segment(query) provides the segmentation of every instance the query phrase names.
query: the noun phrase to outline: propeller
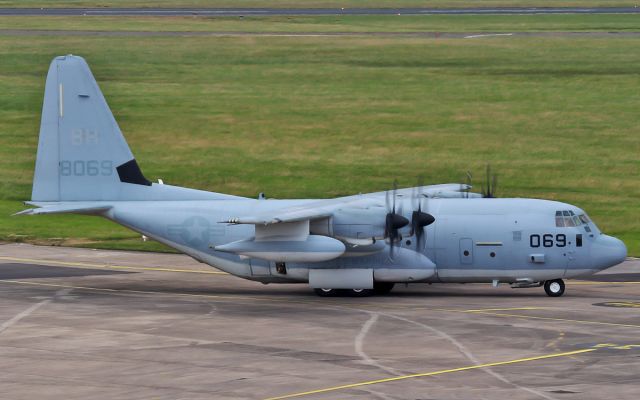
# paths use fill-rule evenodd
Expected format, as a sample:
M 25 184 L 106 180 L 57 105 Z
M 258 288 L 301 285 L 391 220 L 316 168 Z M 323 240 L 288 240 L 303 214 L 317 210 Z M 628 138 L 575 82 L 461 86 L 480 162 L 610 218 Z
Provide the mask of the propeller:
M 390 245 L 390 258 L 393 259 L 394 249 L 395 243 L 401 239 L 401 236 L 398 230 L 409 224 L 409 220 L 396 211 L 397 185 L 397 180 L 394 180 L 392 194 L 392 202 L 389 198 L 390 194 L 387 190 L 385 199 L 388 212 L 387 211 L 385 222 L 385 239 L 389 239 Z
M 491 173 L 491 166 L 488 164 L 486 168 L 486 187 L 484 183 L 482 186 L 482 196 L 485 198 L 495 198 L 495 196 L 497 185 L 497 175 Z
M 466 180 L 467 188 L 465 192 L 465 198 L 469 198 L 469 192 L 472 186 L 472 173 L 469 171 L 467 171 L 466 174 Z
M 412 198 L 412 202 L 415 210 L 412 212 L 411 225 L 411 236 L 416 235 L 416 251 L 420 251 L 423 246 L 425 241 L 422 240 L 423 235 L 425 235 L 425 227 L 433 223 L 436 219 L 430 214 L 422 211 L 422 203 L 424 198 L 423 191 L 423 177 L 418 177 L 417 195 L 415 192 L 415 188 Z

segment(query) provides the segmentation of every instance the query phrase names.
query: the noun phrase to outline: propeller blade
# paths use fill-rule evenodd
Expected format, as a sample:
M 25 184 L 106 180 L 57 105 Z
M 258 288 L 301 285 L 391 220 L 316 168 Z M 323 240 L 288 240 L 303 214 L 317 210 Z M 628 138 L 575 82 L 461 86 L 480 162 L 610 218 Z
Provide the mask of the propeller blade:
M 395 215 L 396 209 L 396 201 L 397 193 L 398 183 L 397 179 L 394 179 L 393 186 L 393 202 L 392 213 L 394 213 Z
M 435 219 L 432 215 L 426 212 L 422 211 L 423 200 L 422 187 L 424 186 L 422 177 L 418 177 L 418 196 L 413 203 L 414 208 L 411 219 L 411 236 L 416 236 L 416 251 L 420 251 L 424 244 L 423 238 L 425 235 L 425 227 L 433 223 Z M 417 207 L 416 203 L 417 200 Z
M 401 215 L 401 211 L 396 213 L 396 205 L 397 189 L 398 185 L 397 180 L 394 180 L 392 193 L 393 199 L 389 201 L 389 191 L 387 191 L 386 202 L 388 212 L 385 219 L 385 238 L 389 239 L 390 249 L 390 258 L 393 259 L 394 249 L 396 243 L 400 238 L 399 228 L 400 229 L 409 224 L 409 220 Z
M 483 185 L 482 195 L 486 198 L 496 198 L 497 179 L 497 175 L 492 173 L 490 164 L 487 164 L 486 171 L 486 192 L 484 184 Z

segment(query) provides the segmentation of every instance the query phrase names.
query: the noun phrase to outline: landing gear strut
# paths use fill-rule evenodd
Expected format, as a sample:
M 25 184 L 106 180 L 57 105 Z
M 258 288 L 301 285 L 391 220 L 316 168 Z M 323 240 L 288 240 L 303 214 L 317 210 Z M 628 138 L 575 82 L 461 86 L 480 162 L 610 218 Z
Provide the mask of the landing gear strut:
M 554 280 L 545 281 L 544 285 L 544 289 L 547 295 L 551 297 L 559 297 L 563 295 L 565 290 L 565 282 L 561 279 L 556 279 Z

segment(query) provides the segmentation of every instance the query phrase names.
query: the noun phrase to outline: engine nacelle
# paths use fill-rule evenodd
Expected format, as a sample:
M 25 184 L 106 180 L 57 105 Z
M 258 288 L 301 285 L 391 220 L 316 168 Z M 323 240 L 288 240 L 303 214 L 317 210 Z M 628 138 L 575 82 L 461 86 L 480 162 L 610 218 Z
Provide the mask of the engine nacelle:
M 344 239 L 350 243 L 355 244 L 359 241 L 369 241 L 373 238 L 380 238 L 384 236 L 385 230 L 384 222 L 387 212 L 385 208 L 381 207 L 373 207 L 369 208 L 338 210 L 330 220 L 330 235 Z M 380 221 L 377 224 L 363 223 L 363 221 Z M 358 243 L 362 246 L 366 243 Z

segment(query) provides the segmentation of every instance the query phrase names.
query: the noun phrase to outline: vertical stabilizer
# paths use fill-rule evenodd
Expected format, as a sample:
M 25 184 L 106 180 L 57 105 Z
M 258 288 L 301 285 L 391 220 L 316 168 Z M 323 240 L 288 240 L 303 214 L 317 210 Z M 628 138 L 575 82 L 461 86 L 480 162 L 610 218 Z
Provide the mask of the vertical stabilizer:
M 32 196 L 32 201 L 116 200 L 120 198 L 123 183 L 147 186 L 151 185 L 142 174 L 85 60 L 81 57 L 68 55 L 55 58 L 52 62 L 47 76 Z

